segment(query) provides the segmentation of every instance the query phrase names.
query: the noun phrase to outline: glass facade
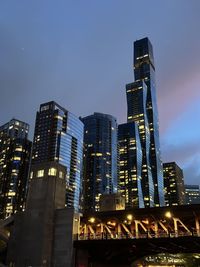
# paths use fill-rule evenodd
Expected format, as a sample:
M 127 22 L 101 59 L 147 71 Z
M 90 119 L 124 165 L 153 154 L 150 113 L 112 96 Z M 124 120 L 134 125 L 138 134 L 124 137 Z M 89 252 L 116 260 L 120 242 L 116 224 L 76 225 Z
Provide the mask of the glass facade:
M 128 110 L 127 115 L 129 123 L 133 121 L 138 123 L 143 155 L 142 172 L 142 186 L 145 204 L 146 207 L 151 206 L 164 206 L 165 202 L 164 199 L 164 195 L 163 172 L 161 159 L 159 139 L 159 134 L 158 117 L 156 96 L 155 77 L 155 71 L 153 53 L 153 48 L 148 38 L 145 38 L 134 42 L 134 68 L 135 82 L 127 85 L 126 87 Z
M 95 114 L 82 118 L 85 128 L 84 137 L 84 143 L 85 147 L 84 152 L 84 210 L 99 210 L 99 202 L 101 194 L 109 194 L 117 192 L 118 180 L 117 181 L 118 171 L 118 164 L 117 141 L 117 123 L 115 118 L 110 115 L 98 113 L 93 113 Z
M 73 207 L 76 211 L 80 210 L 80 199 L 82 191 L 82 173 L 83 151 L 83 124 L 78 117 L 77 117 L 60 106 L 56 103 L 52 101 L 52 102 L 45 103 L 40 106 L 40 110 L 37 112 L 34 139 L 32 158 L 32 164 L 42 163 L 55 161 L 66 167 L 67 171 L 66 184 L 66 207 Z
M 0 127 L 0 218 L 4 219 L 17 212 L 24 210 L 26 197 L 28 176 L 30 159 L 31 149 L 31 143 L 28 139 L 29 124 L 12 118 L 12 120 Z
M 166 206 L 184 205 L 185 203 L 185 194 L 184 181 L 183 172 L 181 168 L 174 162 L 170 162 L 168 163 L 163 163 L 164 186 L 165 188 L 165 200 Z
M 145 206 L 154 207 L 154 187 L 151 168 L 150 163 L 150 129 L 146 109 L 145 110 L 147 99 L 147 88 L 146 84 L 142 81 L 138 81 L 130 84 L 127 84 L 126 88 L 128 107 L 128 121 L 132 121 L 138 124 L 139 133 L 142 149 L 142 170 L 141 174 L 142 178 L 142 188 Z
M 142 171 L 142 149 L 140 141 L 139 133 L 137 124 L 133 122 L 127 123 L 119 125 L 118 130 L 119 155 L 119 190 L 121 194 L 125 199 L 125 204 L 126 208 L 134 208 L 132 207 L 140 208 L 144 208 L 144 199 L 142 191 L 141 183 Z

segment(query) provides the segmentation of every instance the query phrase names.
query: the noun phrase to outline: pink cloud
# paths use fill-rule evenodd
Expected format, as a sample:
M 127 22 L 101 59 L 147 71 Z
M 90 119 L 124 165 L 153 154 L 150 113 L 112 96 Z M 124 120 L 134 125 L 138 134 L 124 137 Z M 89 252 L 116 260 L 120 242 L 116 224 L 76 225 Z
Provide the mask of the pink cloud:
M 160 131 L 161 135 L 165 133 L 172 121 L 179 117 L 182 112 L 187 110 L 187 107 L 191 105 L 193 101 L 200 97 L 200 89 L 199 91 L 200 84 L 199 69 L 198 72 L 192 73 L 189 75 L 183 75 L 181 80 L 180 77 L 176 80 L 172 80 L 168 83 L 163 85 L 163 87 L 161 83 L 159 87 L 162 86 L 162 90 L 158 91 L 158 107 L 159 113 Z

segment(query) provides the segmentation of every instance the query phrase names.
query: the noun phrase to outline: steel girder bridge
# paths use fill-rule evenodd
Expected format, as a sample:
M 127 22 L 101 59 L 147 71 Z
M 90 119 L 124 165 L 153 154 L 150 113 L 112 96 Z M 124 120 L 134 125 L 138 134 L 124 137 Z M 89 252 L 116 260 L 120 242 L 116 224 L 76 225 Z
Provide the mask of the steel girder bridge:
M 191 205 L 189 206 L 179 206 L 156 208 L 134 209 L 115 211 L 90 213 L 84 214 L 81 220 L 79 232 L 75 238 L 74 245 L 76 253 L 76 267 L 101 266 L 131 266 L 132 262 L 144 256 L 162 253 L 169 253 L 173 254 L 180 253 L 200 253 L 200 205 Z

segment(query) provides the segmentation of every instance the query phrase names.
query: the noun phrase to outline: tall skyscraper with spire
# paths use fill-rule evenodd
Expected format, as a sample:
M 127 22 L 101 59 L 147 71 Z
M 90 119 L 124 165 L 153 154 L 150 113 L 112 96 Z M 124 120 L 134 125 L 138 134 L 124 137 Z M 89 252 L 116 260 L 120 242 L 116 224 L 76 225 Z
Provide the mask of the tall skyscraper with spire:
M 135 122 L 138 124 L 142 150 L 142 188 L 144 199 L 145 207 L 162 206 L 164 205 L 164 195 L 163 172 L 160 149 L 159 136 L 158 114 L 157 107 L 155 77 L 155 70 L 153 52 L 153 48 L 148 38 L 144 38 L 134 42 L 134 70 L 135 82 L 126 85 L 127 103 L 128 106 L 127 111 L 127 122 Z

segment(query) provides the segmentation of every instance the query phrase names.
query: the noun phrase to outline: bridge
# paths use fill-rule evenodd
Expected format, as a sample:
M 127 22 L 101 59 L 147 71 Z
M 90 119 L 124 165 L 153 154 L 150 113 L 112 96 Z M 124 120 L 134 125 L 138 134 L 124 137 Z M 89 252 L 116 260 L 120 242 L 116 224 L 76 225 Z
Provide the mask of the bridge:
M 74 237 L 74 243 L 75 267 L 112 267 L 116 266 L 121 267 L 131 267 L 133 262 L 145 256 L 154 255 L 161 253 L 169 253 L 173 254 L 182 253 L 198 253 L 200 259 L 200 205 L 192 205 L 188 206 L 180 206 L 157 208 L 134 209 L 114 211 L 90 213 L 84 214 L 81 218 L 78 233 Z M 13 224 L 13 216 L 4 221 L 0 221 L 0 260 L 5 258 L 5 251 L 9 237 L 9 233 Z
M 190 206 L 179 206 L 156 208 L 135 209 L 115 211 L 90 213 L 84 215 L 81 219 L 80 229 L 78 234 L 75 238 L 74 245 L 76 253 L 76 267 L 101 266 L 131 266 L 132 262 L 144 256 L 162 253 L 200 253 L 200 205 L 192 205 Z

